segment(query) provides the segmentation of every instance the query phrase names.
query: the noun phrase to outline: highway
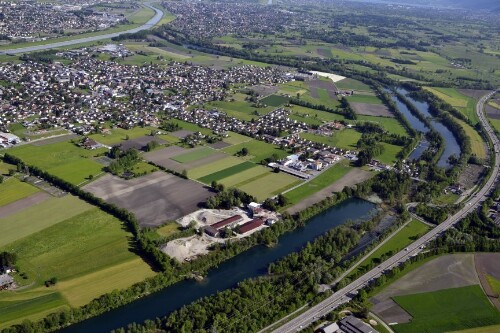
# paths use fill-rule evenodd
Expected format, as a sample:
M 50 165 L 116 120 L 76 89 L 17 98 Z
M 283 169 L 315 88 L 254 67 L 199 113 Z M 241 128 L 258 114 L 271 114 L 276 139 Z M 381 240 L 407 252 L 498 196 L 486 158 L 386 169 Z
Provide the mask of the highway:
M 12 49 L 4 50 L 0 51 L 0 54 L 10 54 L 12 55 L 22 53 L 44 50 L 68 46 L 84 43 L 92 42 L 111 38 L 116 37 L 123 34 L 129 33 L 133 33 L 144 30 L 149 29 L 156 25 L 162 18 L 164 14 L 163 11 L 149 4 L 144 4 L 144 6 L 149 8 L 155 11 L 155 15 L 147 22 L 143 25 L 129 30 L 112 33 L 89 37 L 79 38 L 61 42 L 55 42 L 42 45 L 36 45 L 27 47 Z
M 308 326 L 319 318 L 327 314 L 338 306 L 351 300 L 357 292 L 373 279 L 383 274 L 384 271 L 392 268 L 407 260 L 411 257 L 419 253 L 428 242 L 439 235 L 466 216 L 468 213 L 475 209 L 486 199 L 496 183 L 498 177 L 500 166 L 500 160 L 499 156 L 500 142 L 487 120 L 483 112 L 484 103 L 495 93 L 492 92 L 482 97 L 476 106 L 476 111 L 483 126 L 491 140 L 494 146 L 494 165 L 490 176 L 484 186 L 464 204 L 463 208 L 413 243 L 387 260 L 377 267 L 366 273 L 345 287 L 336 292 L 331 296 L 311 308 L 273 331 L 273 333 L 281 333 L 296 332 Z

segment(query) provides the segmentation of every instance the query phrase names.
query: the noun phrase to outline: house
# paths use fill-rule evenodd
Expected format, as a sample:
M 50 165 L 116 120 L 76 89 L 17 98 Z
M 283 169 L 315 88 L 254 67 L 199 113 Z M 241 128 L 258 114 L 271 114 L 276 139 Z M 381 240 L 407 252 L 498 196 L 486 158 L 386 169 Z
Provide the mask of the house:
M 19 137 L 10 133 L 6 133 L 0 132 L 0 143 L 6 144 L 7 145 L 11 144 L 15 144 L 21 141 Z
M 101 144 L 98 143 L 94 140 L 91 138 L 87 137 L 83 140 L 82 145 L 85 149 L 88 149 L 93 150 L 101 147 Z

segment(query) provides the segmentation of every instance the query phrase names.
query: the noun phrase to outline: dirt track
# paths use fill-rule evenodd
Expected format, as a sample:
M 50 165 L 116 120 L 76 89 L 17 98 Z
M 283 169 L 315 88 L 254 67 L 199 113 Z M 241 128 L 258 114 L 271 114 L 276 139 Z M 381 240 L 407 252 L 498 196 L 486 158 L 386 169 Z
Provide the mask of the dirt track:
M 109 174 L 104 176 L 84 187 L 88 191 L 101 198 L 133 212 L 136 216 L 139 222 L 142 227 L 151 226 L 157 226 L 169 221 L 174 220 L 187 214 L 197 210 L 206 199 L 213 194 L 208 188 L 196 182 L 184 179 L 162 172 L 156 172 L 148 175 L 130 180 L 125 180 Z
M 372 177 L 374 175 L 371 173 L 357 168 L 352 170 L 345 175 L 340 179 L 332 184 L 310 196 L 293 206 L 287 209 L 287 213 L 293 214 L 298 212 L 324 199 L 329 196 L 334 192 L 340 192 L 346 186 L 352 186 L 360 183 Z

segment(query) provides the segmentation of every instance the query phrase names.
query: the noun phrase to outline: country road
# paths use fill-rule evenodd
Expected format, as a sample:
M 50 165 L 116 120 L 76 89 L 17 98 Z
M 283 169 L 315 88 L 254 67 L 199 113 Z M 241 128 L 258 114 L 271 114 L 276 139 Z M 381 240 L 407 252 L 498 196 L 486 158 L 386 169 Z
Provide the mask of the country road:
M 29 52 L 44 50 L 68 46 L 84 43 L 92 42 L 111 38 L 116 37 L 123 34 L 130 33 L 135 33 L 144 30 L 149 29 L 156 25 L 162 18 L 165 12 L 149 4 L 144 4 L 144 6 L 151 9 L 155 11 L 155 15 L 147 22 L 143 25 L 129 30 L 112 33 L 89 37 L 79 38 L 61 42 L 55 42 L 46 44 L 6 50 L 0 51 L 0 54 L 10 54 L 10 55 Z
M 366 273 L 329 297 L 293 319 L 272 332 L 279 333 L 297 332 L 331 311 L 340 305 L 349 301 L 353 298 L 357 291 L 365 286 L 372 280 L 382 275 L 384 271 L 392 268 L 407 260 L 421 251 L 423 246 L 431 240 L 439 235 L 459 221 L 469 213 L 475 209 L 487 198 L 497 181 L 499 173 L 500 163 L 499 151 L 500 147 L 500 142 L 487 120 L 483 112 L 484 104 L 495 92 L 491 92 L 481 98 L 476 107 L 476 112 L 494 147 L 494 164 L 491 174 L 482 189 L 481 189 L 465 203 L 463 208 L 410 245 L 381 264 L 377 267 Z

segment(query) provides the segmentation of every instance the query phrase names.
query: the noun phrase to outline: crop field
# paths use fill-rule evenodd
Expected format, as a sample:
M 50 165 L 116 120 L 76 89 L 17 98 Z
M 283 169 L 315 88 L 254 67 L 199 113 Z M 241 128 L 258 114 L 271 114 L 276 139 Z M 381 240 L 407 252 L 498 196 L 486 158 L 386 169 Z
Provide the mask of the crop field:
M 102 144 L 112 146 L 120 143 L 126 141 L 127 135 L 129 139 L 134 139 L 143 136 L 150 135 L 152 128 L 143 128 L 138 126 L 128 130 L 120 128 L 114 128 L 109 130 L 111 134 L 93 134 L 89 136 L 89 137 Z
M 334 132 L 331 137 L 318 135 L 311 133 L 301 133 L 299 137 L 315 142 L 329 145 L 330 146 L 349 150 L 356 149 L 356 145 L 362 134 L 353 129 L 345 129 L 343 130 Z
M 16 213 L 0 219 L 0 247 L 4 246 L 17 240 L 23 238 L 82 213 L 92 208 L 89 204 L 72 196 L 68 195 L 61 198 L 51 198 L 38 204 L 28 207 Z M 32 222 L 36 220 L 36 224 Z
M 229 176 L 219 180 L 219 184 L 220 183 L 227 187 L 237 187 L 244 184 L 255 180 L 262 177 L 271 172 L 271 169 L 263 166 L 254 164 L 252 168 L 247 169 L 231 176 Z
M 196 148 L 184 154 L 178 155 L 174 157 L 171 159 L 180 163 L 187 163 L 195 161 L 211 155 L 217 152 L 213 149 L 206 147 L 202 147 L 200 148 Z
M 273 95 L 275 94 L 268 96 L 260 100 L 260 102 L 269 106 L 276 107 L 278 107 L 288 102 L 289 99 L 286 97 L 278 95 Z
M 491 305 L 483 293 L 481 287 L 476 285 L 458 288 L 453 288 L 432 292 L 401 296 L 394 297 L 395 302 L 408 312 L 413 317 L 410 323 L 400 324 L 392 326 L 397 333 L 429 332 L 430 333 L 447 332 L 456 330 L 500 324 L 500 312 Z
M 211 184 L 212 181 L 218 181 L 224 178 L 229 177 L 235 175 L 240 175 L 240 173 L 244 171 L 255 167 L 255 164 L 250 162 L 243 162 L 243 163 L 221 170 L 203 177 L 199 178 L 198 180 L 206 184 Z
M 389 255 L 392 253 L 396 253 L 412 243 L 415 239 L 429 230 L 429 227 L 423 223 L 414 219 L 402 229 L 385 243 L 371 255 L 362 262 L 357 265 L 358 269 L 362 268 L 372 262 L 378 263 L 381 257 L 385 254 Z M 355 273 L 356 269 L 352 272 Z
M 282 172 L 278 173 L 270 173 L 253 181 L 237 187 L 245 192 L 254 196 L 260 201 L 278 194 L 302 182 L 303 181 L 295 177 Z
M 278 158 L 282 158 L 288 155 L 287 152 L 281 149 L 275 145 L 267 143 L 262 141 L 255 140 L 251 140 L 237 145 L 235 145 L 223 149 L 223 151 L 231 155 L 233 155 L 240 151 L 244 148 L 248 148 L 248 155 L 242 158 L 258 163 L 265 159 L 270 157 L 274 154 L 278 155 Z
M 347 100 L 352 103 L 362 103 L 369 104 L 382 105 L 382 101 L 377 97 L 373 95 L 372 95 L 353 94 L 355 95 L 349 96 L 348 95 Z
M 154 274 L 149 267 L 129 249 L 130 234 L 125 231 L 120 221 L 96 208 L 84 207 L 84 211 L 79 213 L 73 208 L 79 203 L 67 201 L 63 208 L 51 207 L 58 210 L 36 210 L 36 216 L 47 222 L 55 217 L 63 220 L 58 223 L 45 224 L 44 228 L 28 235 L 19 235 L 17 240 L 8 244 L 4 248 L 13 248 L 18 257 L 19 270 L 28 276 L 26 283 L 30 286 L 25 289 L 10 293 L 1 293 L 0 298 L 0 308 L 5 307 L 7 311 L 1 311 L 0 319 L 12 321 L 23 319 L 27 316 L 31 319 L 65 305 L 80 306 L 102 294 L 117 288 L 123 288 Z M 42 283 L 55 276 L 59 281 L 54 287 L 46 288 Z M 22 307 L 22 311 L 15 310 Z
M 26 197 L 39 191 L 39 189 L 27 183 L 21 181 L 16 178 L 12 177 L 4 180 L 0 185 L 0 207 L 16 201 Z
M 125 180 L 108 174 L 85 186 L 86 190 L 101 198 L 118 206 L 128 210 L 135 214 L 139 222 L 142 227 L 156 227 L 190 213 L 198 209 L 202 203 L 204 203 L 208 197 L 214 194 L 209 188 L 197 182 L 185 179 L 163 172 L 155 172 L 151 174 L 129 180 Z
M 11 149 L 7 152 L 20 158 L 28 164 L 36 166 L 50 173 L 74 184 L 80 184 L 90 175 L 97 176 L 102 170 L 102 165 L 90 158 L 108 150 L 104 148 L 90 151 L 79 147 L 69 142 L 61 142 L 42 146 L 25 145 Z
M 341 162 L 340 162 L 333 166 L 332 166 L 310 181 L 295 189 L 291 191 L 286 193 L 285 196 L 290 202 L 290 204 L 295 204 L 313 194 L 319 191 L 340 179 L 349 172 L 353 168 Z
M 351 105 L 353 109 L 358 115 L 362 115 L 378 117 L 388 117 L 393 118 L 394 116 L 385 105 L 381 104 L 371 104 L 365 103 L 351 102 Z
M 240 164 L 246 162 L 242 159 L 237 157 L 231 156 L 227 156 L 211 163 L 210 163 L 191 169 L 187 171 L 188 176 L 192 179 L 198 179 L 226 168 Z
M 205 128 L 199 126 L 195 124 L 187 122 L 177 119 L 172 119 L 168 122 L 179 125 L 183 130 L 186 130 L 194 132 L 200 132 L 203 134 L 208 135 L 212 134 L 212 130 Z
M 63 297 L 59 292 L 48 291 L 44 293 L 40 292 L 36 293 L 23 293 L 24 298 L 19 298 L 18 293 L 8 295 L 4 293 L 0 299 L 0 329 L 7 327 L 20 322 L 24 318 L 28 318 L 32 320 L 40 319 L 52 312 L 68 308 L 67 303 Z
M 338 88 L 342 90 L 347 90 L 362 91 L 369 92 L 373 90 L 367 85 L 360 81 L 355 80 L 353 79 L 347 78 L 342 80 L 335 83 Z
M 16 166 L 6 163 L 0 160 L 0 175 L 8 175 L 10 169 L 16 169 Z
M 487 275 L 487 280 L 492 290 L 496 295 L 500 295 L 500 279 L 496 279 L 496 278 L 490 275 Z
M 476 100 L 473 98 L 465 95 L 460 92 L 455 88 L 451 88 L 425 87 L 425 89 L 431 92 L 438 97 L 449 104 L 453 106 L 468 118 L 474 124 L 478 123 L 478 118 L 475 110 Z

